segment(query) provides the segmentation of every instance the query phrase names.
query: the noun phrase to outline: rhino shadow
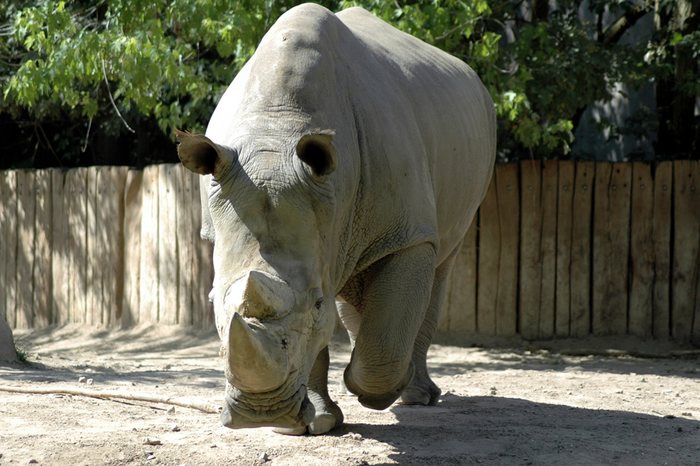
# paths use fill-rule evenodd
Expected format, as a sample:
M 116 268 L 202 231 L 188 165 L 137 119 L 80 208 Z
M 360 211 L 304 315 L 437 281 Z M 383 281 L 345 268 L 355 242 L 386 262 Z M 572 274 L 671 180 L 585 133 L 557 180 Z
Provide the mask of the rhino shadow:
M 622 464 L 639 465 L 678 464 L 700 464 L 700 421 L 670 416 L 662 417 L 623 411 L 589 409 L 528 401 L 521 399 L 490 396 L 469 397 L 445 394 L 436 407 L 394 405 L 390 410 L 398 420 L 398 424 L 384 425 L 347 423 L 338 434 L 359 433 L 364 443 L 370 439 L 390 445 L 396 451 L 388 456 L 399 465 L 481 464 L 552 464 L 581 465 Z

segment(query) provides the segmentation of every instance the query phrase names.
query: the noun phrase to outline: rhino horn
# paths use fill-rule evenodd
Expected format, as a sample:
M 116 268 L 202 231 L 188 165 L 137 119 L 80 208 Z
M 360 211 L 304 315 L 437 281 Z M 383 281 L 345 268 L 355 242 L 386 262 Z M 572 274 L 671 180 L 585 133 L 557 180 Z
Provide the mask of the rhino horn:
M 243 295 L 243 303 L 242 310 L 245 317 L 254 317 L 259 319 L 280 317 L 292 309 L 295 304 L 295 298 L 293 290 L 285 283 L 259 271 L 251 271 L 248 276 Z
M 288 366 L 288 360 L 283 341 L 276 342 L 264 332 L 264 328 L 252 328 L 239 313 L 234 313 L 229 323 L 226 372 L 227 377 L 232 384 L 242 390 L 253 393 L 270 391 L 281 386 L 287 378 Z

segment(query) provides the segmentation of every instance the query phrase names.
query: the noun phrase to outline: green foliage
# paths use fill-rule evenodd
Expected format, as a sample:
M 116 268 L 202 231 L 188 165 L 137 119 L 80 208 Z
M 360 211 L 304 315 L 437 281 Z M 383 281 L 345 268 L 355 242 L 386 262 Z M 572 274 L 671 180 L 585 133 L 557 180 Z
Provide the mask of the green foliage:
M 173 0 L 103 0 L 99 2 L 43 0 L 32 2 L 9 0 L 0 7 L 0 112 L 35 128 L 52 121 L 60 121 L 65 133 L 44 138 L 54 152 L 68 153 L 79 163 L 78 148 L 92 140 L 90 131 L 123 138 L 131 125 L 137 127 L 137 138 L 149 137 L 156 127 L 169 136 L 174 128 L 202 130 L 219 97 L 251 54 L 266 31 L 282 13 L 298 2 L 287 0 Z M 334 10 L 360 5 L 403 30 L 462 58 L 476 70 L 493 95 L 499 120 L 499 145 L 502 157 L 550 157 L 568 153 L 583 110 L 592 103 L 610 101 L 614 83 L 623 83 L 632 89 L 661 75 L 674 75 L 674 51 L 682 49 L 696 58 L 700 56 L 700 32 L 667 26 L 651 40 L 637 45 L 623 45 L 614 31 L 602 28 L 602 16 L 633 18 L 652 11 L 653 4 L 619 0 L 591 0 L 588 5 L 590 21 L 581 20 L 581 1 L 562 0 L 553 12 L 547 3 L 546 17 L 534 18 L 535 1 L 481 0 L 327 0 L 324 5 Z M 657 14 L 671 18 L 677 17 L 674 2 L 659 0 Z M 688 96 L 697 96 L 700 86 L 694 74 L 681 83 Z

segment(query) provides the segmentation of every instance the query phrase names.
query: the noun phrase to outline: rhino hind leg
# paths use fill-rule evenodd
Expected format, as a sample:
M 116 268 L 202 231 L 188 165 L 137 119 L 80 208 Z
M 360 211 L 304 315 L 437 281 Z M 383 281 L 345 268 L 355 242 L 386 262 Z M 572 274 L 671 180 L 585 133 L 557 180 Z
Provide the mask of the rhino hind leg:
M 425 317 L 414 344 L 412 359 L 415 370 L 413 379 L 401 394 L 401 403 L 409 405 L 436 405 L 442 390 L 430 378 L 426 362 L 428 350 L 435 332 L 440 311 L 446 300 L 450 275 L 459 247 L 436 269 L 430 301 Z

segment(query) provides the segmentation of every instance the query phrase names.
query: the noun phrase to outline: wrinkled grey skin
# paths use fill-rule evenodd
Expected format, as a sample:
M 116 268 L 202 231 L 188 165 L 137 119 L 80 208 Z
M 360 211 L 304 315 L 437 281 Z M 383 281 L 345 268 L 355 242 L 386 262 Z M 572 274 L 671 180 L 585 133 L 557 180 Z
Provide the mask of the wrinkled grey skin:
M 435 405 L 440 391 L 427 374 L 426 355 L 445 296 L 447 279 L 456 253 L 487 188 L 493 168 L 496 140 L 493 104 L 481 81 L 466 64 L 390 26 L 358 7 L 334 14 L 319 6 L 308 4 L 293 8 L 278 20 L 219 102 L 204 136 L 179 132 L 179 155 L 184 165 L 202 177 L 203 236 L 214 241 L 215 276 L 212 297 L 224 355 L 227 386 L 222 422 L 229 427 L 274 426 L 284 433 L 325 433 L 343 422 L 342 412 L 327 394 L 328 345 L 338 313 L 356 344 L 344 377 L 346 385 L 367 408 L 384 409 L 401 396 L 403 403 Z

